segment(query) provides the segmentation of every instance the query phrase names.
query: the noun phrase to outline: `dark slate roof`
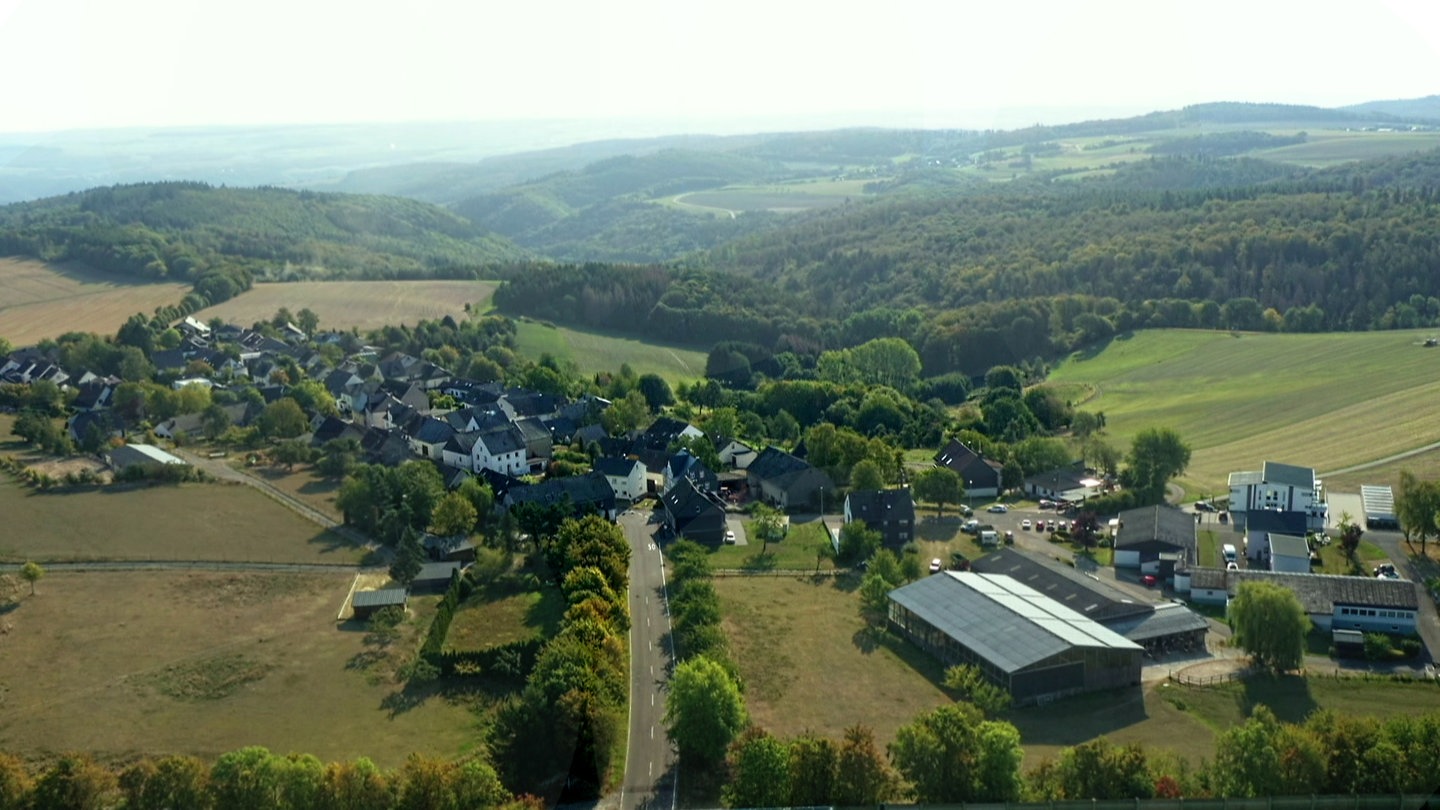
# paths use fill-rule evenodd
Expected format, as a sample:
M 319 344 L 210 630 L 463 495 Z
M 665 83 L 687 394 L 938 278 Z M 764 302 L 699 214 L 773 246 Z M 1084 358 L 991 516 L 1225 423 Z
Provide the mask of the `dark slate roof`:
M 504 398 L 513 410 L 517 418 L 545 415 L 553 413 L 559 408 L 559 399 L 553 395 L 518 389 L 513 389 L 505 393 Z
M 551 436 L 549 429 L 537 419 L 533 418 L 517 419 L 514 423 L 522 438 L 527 444 L 531 442 L 550 440 Z
M 1137 643 L 1182 633 L 1208 630 L 1208 623 L 1204 618 L 1182 605 L 1174 603 L 1161 603 L 1142 613 L 1103 622 L 1108 628 Z
M 183 350 L 179 349 L 153 351 L 149 358 L 152 365 L 158 370 L 176 369 L 183 368 L 188 361 Z
M 352 372 L 343 370 L 337 370 L 329 373 L 324 379 L 322 383 L 328 392 L 333 396 L 338 397 L 346 393 L 349 386 L 356 376 Z
M 525 441 L 519 430 L 508 424 L 506 427 L 496 430 L 491 430 L 478 434 L 478 439 L 492 456 L 496 456 L 507 453 L 525 450 Z
M 426 418 L 419 425 L 418 429 L 411 434 L 416 441 L 432 444 L 446 442 L 451 436 L 455 435 L 455 430 L 447 422 L 432 418 Z
M 463 568 L 459 562 L 432 562 L 423 565 L 420 572 L 415 578 L 414 583 L 448 581 L 454 572 Z
M 451 453 L 469 455 L 472 453 L 474 445 L 479 435 L 478 431 L 476 432 L 459 432 L 455 433 L 447 440 L 443 450 Z
M 1226 588 L 1226 571 L 1223 569 L 1203 567 L 1190 569 L 1191 585 L 1192 590 L 1197 589 L 1215 590 Z
M 426 550 L 432 553 L 444 555 L 475 548 L 475 544 L 472 539 L 463 535 L 442 536 L 426 533 L 422 539 L 422 544 Z
M 1262 581 L 1276 583 L 1294 592 L 1309 614 L 1331 614 L 1335 604 L 1379 608 L 1417 610 L 1419 605 L 1414 582 L 1410 581 L 1351 576 L 1301 573 L 1286 573 L 1252 570 L 1226 571 L 1229 594 L 1233 597 L 1240 583 L 1246 581 Z
M 1111 620 L 1150 613 L 1153 605 L 1136 601 L 1118 590 L 1089 577 L 1069 566 L 1027 554 L 1015 548 L 1002 548 L 973 561 L 972 570 L 982 573 L 1007 575 L 1082 615 L 1108 625 Z
M 881 490 L 859 490 L 849 493 L 847 500 L 851 517 L 865 522 L 869 527 L 878 529 L 886 520 L 915 521 L 914 501 L 908 488 Z
M 670 417 L 659 417 L 641 434 L 647 445 L 665 448 L 678 439 L 682 432 L 691 426 L 687 422 Z
M 593 464 L 593 469 L 605 475 L 615 477 L 628 477 L 633 471 L 635 466 L 641 463 L 636 460 L 626 457 L 607 456 L 596 459 Z
M 1139 646 L 1112 631 L 1007 576 L 969 572 L 947 571 L 923 578 L 891 592 L 889 598 L 988 661 L 1002 672 L 1014 673 L 1073 649 L 1140 650 Z
M 476 475 L 490 486 L 497 502 L 503 502 L 508 492 L 515 488 L 529 486 L 526 481 L 483 467 Z
M 395 587 L 375 590 L 356 591 L 352 598 L 352 606 L 356 608 L 399 606 L 406 604 L 407 593 L 404 588 Z
M 350 423 L 333 416 L 326 416 L 320 425 L 313 432 L 310 444 L 317 447 L 329 441 L 344 438 L 351 438 L 360 439 L 363 435 L 361 429 Z
M 940 450 L 933 459 L 936 465 L 950 469 L 962 477 L 962 482 L 967 481 L 984 485 L 997 484 L 1002 468 L 997 462 L 986 460 L 958 440 L 953 440 Z
M 1312 468 L 1267 461 L 1263 463 L 1262 474 L 1262 479 L 1265 483 L 1291 486 L 1307 490 L 1314 487 L 1315 472 Z
M 567 417 L 551 417 L 543 420 L 543 424 L 550 434 L 553 440 L 558 442 L 569 443 L 579 426 L 574 420 Z
M 604 475 L 593 470 L 583 475 L 550 479 L 540 484 L 510 487 L 507 497 L 513 504 L 536 502 L 546 505 L 559 503 L 568 498 L 579 513 L 592 508 L 605 510 L 614 509 L 615 493 Z
M 747 474 L 762 480 L 779 479 L 802 472 L 810 468 L 809 464 L 803 460 L 772 445 L 765 448 L 747 468 Z
M 466 480 L 473 476 L 468 469 L 444 466 L 441 469 L 442 475 L 446 489 L 451 490 L 457 489 Z
M 1195 520 L 1193 516 L 1178 509 L 1167 506 L 1155 506 L 1128 510 L 1119 514 L 1120 526 L 1115 539 L 1115 548 L 1124 548 L 1156 541 L 1187 551 L 1193 549 L 1195 538 Z
M 1094 477 L 1077 467 L 1060 467 L 1025 478 L 1026 485 L 1032 484 L 1054 491 L 1060 491 L 1084 488 L 1082 480 Z
M 373 462 L 390 465 L 402 463 L 413 457 L 409 444 L 398 430 L 372 427 L 365 432 L 360 441 L 362 448 Z
M 1274 533 L 1304 536 L 1307 532 L 1308 524 L 1306 513 L 1299 511 L 1284 512 L 1273 510 L 1261 509 L 1246 512 L 1245 525 L 1246 533 L 1258 536 L 1268 533 Z
M 700 520 L 719 521 L 719 526 L 723 526 L 725 519 L 725 507 L 717 496 L 696 487 L 693 481 L 687 478 L 682 480 L 663 496 L 667 513 L 674 522 L 677 533 L 685 535 L 688 526 Z

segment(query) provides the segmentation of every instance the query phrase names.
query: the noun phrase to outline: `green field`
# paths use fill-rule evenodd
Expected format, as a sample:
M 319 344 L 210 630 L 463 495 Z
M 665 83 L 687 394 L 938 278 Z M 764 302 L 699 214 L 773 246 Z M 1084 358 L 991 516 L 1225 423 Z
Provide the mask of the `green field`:
M 699 350 L 666 346 L 623 337 L 615 337 L 523 320 L 517 322 L 517 345 L 526 357 L 537 359 L 544 353 L 575 362 L 582 374 L 619 371 L 621 364 L 628 364 L 637 374 L 656 373 L 672 384 L 702 378 L 705 369 L 706 353 Z
M 1353 161 L 1400 155 L 1440 147 L 1440 132 L 1398 132 L 1388 133 L 1336 130 L 1308 131 L 1306 143 L 1251 152 L 1250 157 L 1315 167 L 1322 167 Z
M 1193 330 L 1153 330 L 1119 336 L 1097 350 L 1078 353 L 1060 365 L 1050 379 L 1061 384 L 1083 383 L 1097 392 L 1083 407 L 1106 414 L 1108 438 L 1123 447 L 1143 428 L 1162 426 L 1175 429 L 1193 450 L 1190 467 L 1179 482 L 1189 493 L 1222 492 L 1230 471 L 1252 469 L 1269 460 L 1315 467 L 1320 474 L 1375 461 L 1440 440 L 1440 350 L 1421 347 L 1429 332 L 1411 331 L 1300 335 L 1235 333 Z

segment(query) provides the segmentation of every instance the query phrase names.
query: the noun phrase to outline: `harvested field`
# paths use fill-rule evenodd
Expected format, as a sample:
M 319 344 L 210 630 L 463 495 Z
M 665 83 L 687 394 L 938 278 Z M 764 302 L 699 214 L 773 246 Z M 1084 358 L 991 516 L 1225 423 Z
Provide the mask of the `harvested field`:
M 197 484 L 151 487 L 126 485 L 41 493 L 0 476 L 0 514 L 6 514 L 6 530 L 0 536 L 0 561 L 170 560 L 359 563 L 363 552 L 249 487 L 231 484 Z
M 200 311 L 194 316 L 205 321 L 217 317 L 241 325 L 270 320 L 282 306 L 294 314 L 307 307 L 318 316 L 321 328 L 370 330 L 389 325 L 413 325 L 423 319 L 440 319 L 447 315 L 460 319 L 466 317 L 465 305 L 469 303 L 475 312 L 487 310 L 496 282 L 444 280 L 418 280 L 414 281 L 349 281 L 270 283 L 255 284 L 251 290 L 233 299 Z
M 159 306 L 177 304 L 190 289 L 188 284 L 170 283 L 134 283 L 123 277 L 99 272 L 76 265 L 57 265 L 36 260 L 0 257 L 0 335 L 16 346 L 24 346 L 71 331 L 82 330 L 112 335 L 131 315 L 138 313 L 150 314 Z
M 384 767 L 397 767 L 411 751 L 449 757 L 470 749 L 476 738 L 476 715 L 465 705 L 437 695 L 405 695 L 386 673 L 372 664 L 374 648 L 363 628 L 335 624 L 335 607 L 350 586 L 351 575 L 232 574 L 151 572 L 52 573 L 40 582 L 36 597 L 24 593 L 0 619 L 11 627 L 0 639 L 0 750 L 39 760 L 57 751 L 88 751 L 105 761 L 125 761 L 140 755 L 186 753 L 207 758 L 248 745 L 262 745 L 278 752 L 308 752 L 326 761 L 368 756 Z M 423 627 L 419 615 L 403 624 L 395 647 L 409 649 Z

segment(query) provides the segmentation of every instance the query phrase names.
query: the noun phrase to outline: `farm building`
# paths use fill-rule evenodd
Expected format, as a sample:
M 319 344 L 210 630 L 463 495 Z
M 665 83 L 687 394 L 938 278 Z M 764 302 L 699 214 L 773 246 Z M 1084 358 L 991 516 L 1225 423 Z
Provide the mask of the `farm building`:
M 1414 584 L 1410 581 L 1351 576 L 1247 570 L 1237 571 L 1199 568 L 1191 571 L 1190 584 L 1191 600 L 1198 603 L 1224 605 L 1234 598 L 1240 583 L 1247 581 L 1273 582 L 1294 592 L 1314 625 L 1323 630 L 1345 629 L 1410 635 L 1416 632 L 1419 604 Z
M 396 587 L 376 590 L 358 591 L 353 594 L 352 600 L 353 618 L 358 621 L 367 621 L 377 612 L 385 607 L 396 606 L 404 609 L 407 602 L 407 591 L 403 588 Z
M 1008 576 L 967 572 L 946 571 L 906 585 L 889 593 L 889 621 L 892 627 L 947 665 L 971 664 L 1010 695 L 1017 704 L 1035 703 L 1078 693 L 1140 684 L 1142 647 Z
M 136 466 L 145 466 L 186 465 L 183 460 L 157 447 L 146 444 L 127 444 L 109 450 L 105 456 L 107 464 L 113 469 L 117 471 Z
M 1193 516 L 1167 505 L 1128 510 L 1119 514 L 1114 543 L 1114 567 L 1119 568 L 1138 568 L 1144 573 L 1167 577 L 1180 562 L 1196 560 L 1196 525 Z
M 1371 528 L 1399 528 L 1399 521 L 1395 511 L 1393 489 L 1387 486 L 1381 486 L 1361 485 L 1361 492 L 1365 524 Z
M 1139 601 L 1120 591 L 1069 566 L 1013 548 L 1003 548 L 973 561 L 971 569 L 979 573 L 1006 575 L 1044 595 L 1144 647 L 1152 654 L 1178 650 L 1203 649 L 1208 626 L 1205 619 L 1184 607 L 1170 602 L 1154 603 Z
M 1302 513 L 1306 516 L 1308 531 L 1324 530 L 1328 507 L 1324 499 L 1322 483 L 1312 468 L 1265 461 L 1261 470 L 1234 472 L 1229 475 L 1229 511 L 1238 516 L 1261 510 Z
M 462 570 L 463 566 L 460 562 L 450 561 L 425 563 L 422 567 L 420 572 L 410 584 L 410 591 L 417 593 L 437 593 L 444 592 L 448 587 L 455 572 Z

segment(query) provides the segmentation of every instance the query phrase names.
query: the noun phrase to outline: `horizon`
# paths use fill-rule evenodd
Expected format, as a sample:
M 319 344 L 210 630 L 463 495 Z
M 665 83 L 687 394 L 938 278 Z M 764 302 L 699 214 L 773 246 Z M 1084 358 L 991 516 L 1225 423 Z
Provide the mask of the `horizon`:
M 632 0 L 603 8 L 563 2 L 556 8 L 478 8 L 443 0 L 403 8 L 322 0 L 293 4 L 259 0 L 242 14 L 167 0 L 96 6 L 77 0 L 0 0 L 0 71 L 27 79 L 0 88 L 0 132 L 8 136 L 205 128 L 592 122 L 649 130 L 663 122 L 666 134 L 735 134 L 775 120 L 803 130 L 847 126 L 1000 129 L 1132 115 L 1218 101 L 1333 106 L 1432 95 L 1440 68 L 1440 7 L 1399 0 L 1348 4 L 1323 11 L 1289 2 L 1257 4 L 1228 0 L 1203 6 L 1108 0 L 1079 8 L 1053 0 L 1027 0 L 999 9 L 921 0 L 896 0 L 881 17 L 866 9 L 766 5 L 754 0 L 675 7 L 655 0 Z

